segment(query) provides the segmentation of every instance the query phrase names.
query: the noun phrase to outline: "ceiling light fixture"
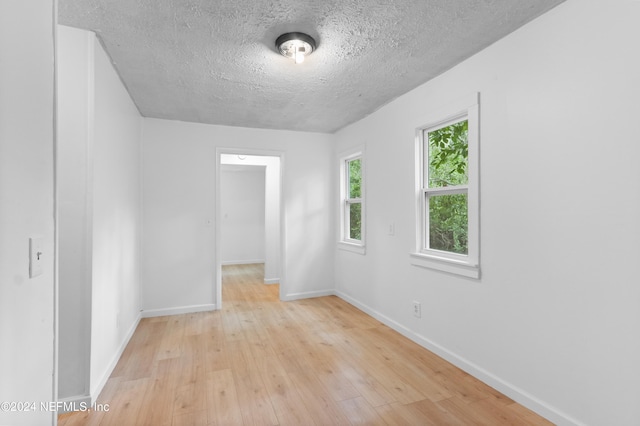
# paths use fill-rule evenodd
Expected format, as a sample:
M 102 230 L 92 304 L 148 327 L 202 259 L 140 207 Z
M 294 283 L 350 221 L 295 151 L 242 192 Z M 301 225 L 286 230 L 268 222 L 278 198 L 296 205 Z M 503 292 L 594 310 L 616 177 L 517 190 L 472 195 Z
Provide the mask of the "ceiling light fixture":
M 279 36 L 276 41 L 276 47 L 283 56 L 294 59 L 295 63 L 298 64 L 302 63 L 307 55 L 311 54 L 316 48 L 316 42 L 312 37 L 306 34 L 298 32 L 291 32 Z

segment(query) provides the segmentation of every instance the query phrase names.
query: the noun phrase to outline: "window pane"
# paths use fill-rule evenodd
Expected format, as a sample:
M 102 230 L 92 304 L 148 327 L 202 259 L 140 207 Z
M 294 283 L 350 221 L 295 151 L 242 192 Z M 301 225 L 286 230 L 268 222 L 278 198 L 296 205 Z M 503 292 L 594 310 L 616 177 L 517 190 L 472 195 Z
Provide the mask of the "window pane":
M 468 157 L 468 121 L 464 120 L 439 129 L 428 132 L 428 168 L 427 172 L 429 188 L 459 185 L 463 185 L 468 183 L 467 169 Z
M 361 203 L 348 203 L 349 211 L 349 238 L 355 240 L 361 240 Z
M 453 195 L 433 195 L 428 197 L 429 219 L 429 248 L 449 252 L 460 254 L 468 254 L 468 229 L 467 194 L 457 194 Z
M 348 198 L 361 198 L 361 159 L 355 159 L 347 162 L 348 180 L 348 191 L 349 193 Z

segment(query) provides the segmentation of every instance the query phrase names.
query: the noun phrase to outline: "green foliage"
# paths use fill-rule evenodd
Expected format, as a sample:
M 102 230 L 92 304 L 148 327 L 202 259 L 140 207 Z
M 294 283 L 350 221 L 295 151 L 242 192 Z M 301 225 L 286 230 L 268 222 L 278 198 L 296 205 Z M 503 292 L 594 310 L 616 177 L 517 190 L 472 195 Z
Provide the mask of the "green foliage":
M 349 235 L 350 239 L 361 241 L 361 203 L 355 203 L 349 205 L 350 224 Z
M 361 159 L 355 159 L 348 162 L 348 166 L 349 198 L 361 198 L 362 194 L 361 193 L 362 177 L 361 170 Z M 362 236 L 362 218 L 361 203 L 348 204 L 349 210 L 349 238 L 355 240 L 361 240 Z
M 361 173 L 361 159 L 355 159 L 348 162 L 349 184 L 349 198 L 361 198 L 361 181 L 362 180 Z
M 429 164 L 428 171 L 429 187 L 441 187 L 465 184 L 468 182 L 467 171 L 468 145 L 468 121 L 464 120 L 428 133 L 429 154 L 428 152 Z
M 430 188 L 463 185 L 468 183 L 467 167 L 468 161 L 468 121 L 464 120 L 428 133 L 428 143 L 429 147 L 428 158 L 428 180 Z M 429 200 L 429 248 L 461 254 L 467 254 L 468 236 L 468 211 L 466 194 L 430 196 Z
M 467 198 L 466 194 L 457 194 L 453 195 L 447 195 L 433 196 L 429 198 L 429 247 L 433 249 L 462 254 L 467 254 L 468 236 L 468 223 Z

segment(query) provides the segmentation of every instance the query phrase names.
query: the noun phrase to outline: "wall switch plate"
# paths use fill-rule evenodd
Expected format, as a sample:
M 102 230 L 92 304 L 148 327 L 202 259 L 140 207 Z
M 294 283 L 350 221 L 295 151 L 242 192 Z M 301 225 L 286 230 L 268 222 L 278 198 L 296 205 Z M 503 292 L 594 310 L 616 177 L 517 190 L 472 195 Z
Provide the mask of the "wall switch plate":
M 421 303 L 417 301 L 413 301 L 412 303 L 413 309 L 413 313 L 414 317 L 419 318 L 421 318 Z
M 29 274 L 30 278 L 37 277 L 43 273 L 44 255 L 44 237 L 33 237 L 29 239 L 30 260 L 29 265 Z
M 388 228 L 388 235 L 390 236 L 394 236 L 395 234 L 395 224 L 394 222 L 390 222 Z

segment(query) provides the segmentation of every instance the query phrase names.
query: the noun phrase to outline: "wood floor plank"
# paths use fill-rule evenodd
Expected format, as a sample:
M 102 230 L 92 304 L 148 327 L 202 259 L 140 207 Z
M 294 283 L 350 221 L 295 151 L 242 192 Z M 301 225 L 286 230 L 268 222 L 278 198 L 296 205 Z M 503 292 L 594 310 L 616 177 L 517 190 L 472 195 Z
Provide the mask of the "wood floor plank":
M 272 405 L 261 378 L 257 377 L 247 370 L 234 370 L 234 376 L 237 388 L 238 399 L 241 401 L 243 423 L 247 425 L 270 425 L 275 426 L 279 424 L 278 419 Z
M 498 426 L 505 424 L 503 423 L 494 423 L 490 422 L 485 413 L 473 409 L 468 402 L 456 396 L 455 396 L 446 400 L 436 402 L 435 404 L 448 414 L 451 418 L 455 419 L 456 424 L 465 425 L 473 424 L 475 425 Z
M 196 411 L 200 411 L 206 408 L 205 404 L 206 398 L 206 379 L 202 379 L 195 382 L 177 386 L 175 393 L 175 399 L 173 403 L 173 410 L 174 416 L 186 413 L 191 413 Z
M 375 407 L 376 411 L 383 419 L 387 425 L 394 426 L 409 426 L 420 425 L 429 426 L 450 425 L 452 424 L 442 421 L 438 417 L 432 416 L 426 416 L 420 409 L 416 407 L 416 403 L 404 405 L 398 403 L 394 403 Z
M 338 402 L 343 408 L 345 414 L 352 425 L 384 425 L 385 423 L 382 417 L 378 414 L 376 410 L 367 403 L 365 399 L 361 397 L 351 399 Z
M 185 329 L 185 335 L 201 335 L 204 331 L 204 325 L 207 312 L 199 312 L 187 314 Z
M 355 365 L 345 362 L 339 366 L 339 373 L 349 380 L 354 387 L 367 401 L 371 406 L 375 407 L 388 404 L 396 401 L 396 398 L 387 391 L 382 383 L 370 374 L 364 368 L 359 368 Z
M 100 425 L 103 426 L 120 426 L 131 423 L 133 419 L 137 419 L 150 379 L 144 378 L 145 379 L 128 380 L 120 382 L 117 390 L 114 394 L 114 398 L 109 403 L 109 412 L 104 415 Z
M 163 359 L 180 357 L 182 353 L 181 345 L 185 330 L 187 317 L 183 315 L 177 315 L 175 316 L 167 317 L 167 327 L 158 348 L 157 359 Z
M 414 408 L 421 412 L 424 418 L 428 419 L 438 425 L 466 426 L 470 424 L 474 424 L 475 420 L 470 420 L 469 416 L 458 416 L 446 410 L 439 402 L 433 402 L 429 400 L 423 400 L 410 404 L 409 408 Z M 473 415 L 470 419 L 474 419 Z M 453 397 L 449 399 L 456 399 Z
M 231 361 L 230 357 L 233 356 L 230 352 L 224 340 L 222 339 L 217 340 L 210 337 L 205 337 L 205 363 L 207 372 L 214 372 L 231 368 Z
M 188 412 L 175 415 L 172 419 L 172 426 L 205 426 L 209 425 L 207 417 L 207 411 L 203 409 L 203 410 Z
M 350 360 L 350 364 L 356 368 L 362 368 L 376 380 L 383 384 L 385 391 L 391 395 L 393 399 L 404 404 L 421 400 L 426 398 L 426 396 L 407 383 L 401 376 L 396 373 L 379 357 L 374 348 L 354 337 L 354 333 L 344 330 L 342 335 L 337 336 L 334 342 L 343 356 Z
M 213 425 L 243 425 L 242 410 L 237 394 L 235 380 L 231 369 L 226 369 L 209 373 L 207 380 L 207 406 L 209 423 Z
M 414 362 L 428 369 L 429 371 L 436 372 L 440 371 L 451 366 L 450 363 L 428 351 L 423 350 L 418 344 L 406 338 L 391 328 L 383 325 L 370 330 L 373 335 L 377 338 L 382 338 L 387 341 L 390 347 L 403 354 Z
M 225 341 L 241 340 L 245 340 L 244 330 L 242 324 L 238 315 L 236 311 L 232 309 L 228 309 L 223 317 L 223 325 L 224 335 Z
M 316 376 L 309 371 L 298 370 L 300 371 L 289 372 L 288 376 L 300 395 L 305 406 L 310 415 L 318 425 L 345 425 L 350 423 L 347 418 L 343 413 L 341 407 L 334 400 L 330 392 L 324 388 L 322 384 Z
M 330 392 L 335 401 L 340 401 L 360 397 L 361 395 L 349 380 L 348 378 L 338 372 L 340 371 L 339 361 L 331 363 L 322 363 L 316 366 L 315 373 L 319 379 Z
M 467 403 L 471 403 L 485 399 L 492 395 L 485 391 L 490 387 L 482 388 L 476 385 L 477 379 L 467 380 L 471 376 L 453 365 L 448 368 L 434 374 L 433 377 L 434 381 L 440 384 L 449 394 L 453 395 Z
M 503 404 L 495 398 L 488 398 L 469 404 L 469 408 L 471 408 L 476 418 L 481 419 L 485 424 L 500 425 L 530 425 L 529 420 L 526 416 L 522 416 L 516 411 L 507 409 L 506 411 Z
M 549 426 L 549 422 L 335 296 L 285 302 L 278 301 L 278 285 L 264 285 L 262 265 L 224 265 L 223 270 L 223 310 L 142 319 L 97 402 L 107 404 L 110 411 L 94 411 L 60 414 L 60 426 L 137 425 L 169 426 L 196 425 L 347 425 L 351 424 L 394 425 L 502 425 Z
M 58 426 L 75 426 L 84 425 L 88 423 L 89 417 L 89 413 L 83 413 L 70 412 L 66 413 L 58 414 Z M 98 422 L 93 424 L 99 424 Z
M 140 334 L 134 333 L 135 340 L 131 338 L 133 350 L 130 356 L 126 361 L 126 367 L 122 372 L 123 377 L 128 380 L 134 380 L 140 378 L 147 378 L 151 376 L 152 372 L 155 367 L 156 355 L 159 349 L 157 343 L 163 335 L 167 325 L 166 322 L 156 321 L 150 321 L 142 319 L 138 328 L 145 332 Z
M 236 354 L 232 359 L 232 366 L 238 399 L 241 403 L 242 407 L 242 415 L 244 424 L 251 425 L 278 425 L 278 420 L 256 362 L 252 355 L 247 342 L 234 340 L 228 344 L 232 352 Z
M 183 352 L 180 357 L 181 371 L 178 382 L 178 385 L 192 384 L 198 382 L 205 375 L 206 365 L 206 339 L 199 335 L 185 335 L 182 342 L 182 346 Z
M 290 425 L 294 426 L 303 425 L 313 425 L 314 421 L 306 409 L 300 395 L 285 371 L 277 357 L 265 357 L 258 361 L 262 378 L 278 420 L 279 425 Z
M 180 358 L 170 358 L 158 361 L 157 367 L 145 394 L 135 425 L 154 426 L 171 426 L 174 407 L 173 403 L 175 399 L 176 387 L 180 370 Z

